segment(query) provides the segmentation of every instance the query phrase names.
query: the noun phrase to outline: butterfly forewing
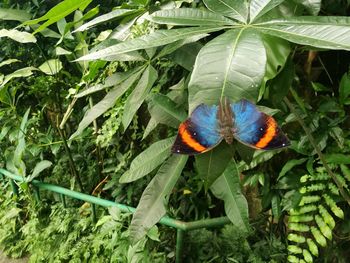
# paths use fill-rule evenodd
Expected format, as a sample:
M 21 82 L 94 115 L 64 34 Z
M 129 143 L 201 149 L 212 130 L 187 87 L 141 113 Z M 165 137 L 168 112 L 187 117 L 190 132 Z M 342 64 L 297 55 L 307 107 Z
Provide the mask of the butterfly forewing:
M 218 144 L 222 139 L 219 132 L 219 128 L 217 116 L 218 109 L 218 105 L 209 106 L 201 104 L 193 111 L 191 115 L 187 120 L 180 124 L 177 137 L 174 144 L 172 148 L 173 153 L 183 154 L 187 154 L 191 155 L 205 152 L 209 150 Z
M 270 150 L 285 147 L 291 144 L 288 139 L 281 130 L 278 125 L 274 118 L 264 113 L 259 111 L 255 105 L 246 100 L 242 100 L 238 102 L 231 105 L 232 110 L 234 118 L 234 135 L 236 139 L 245 144 L 251 147 L 259 149 Z

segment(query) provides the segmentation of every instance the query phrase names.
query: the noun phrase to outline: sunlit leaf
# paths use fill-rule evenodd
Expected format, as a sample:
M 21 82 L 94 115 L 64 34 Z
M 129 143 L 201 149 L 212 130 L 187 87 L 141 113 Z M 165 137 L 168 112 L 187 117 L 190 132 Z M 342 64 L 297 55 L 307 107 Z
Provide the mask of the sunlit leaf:
M 17 62 L 20 62 L 20 60 L 14 59 L 9 59 L 2 61 L 0 64 L 0 68 L 7 65 Z
M 51 59 L 44 62 L 40 67 L 39 65 L 39 69 L 43 72 L 48 75 L 54 75 L 58 73 L 62 68 L 62 62 L 58 59 Z
M 64 55 L 68 55 L 72 54 L 72 52 L 60 47 L 56 47 L 55 52 L 56 56 Z
M 34 31 L 34 34 L 39 32 L 43 30 L 49 26 L 50 25 L 58 21 L 67 16 L 71 13 L 78 9 L 84 9 L 87 5 L 91 3 L 92 0 L 64 0 L 52 8 L 44 15 L 39 18 L 27 21 L 22 24 L 25 25 L 31 25 L 39 23 L 39 22 L 47 20 Z
M 36 68 L 32 67 L 28 67 L 24 68 L 17 70 L 16 71 L 5 76 L 2 82 L 0 82 L 0 88 L 2 87 L 12 79 L 15 78 L 23 77 L 27 77 L 32 75 L 34 70 L 38 70 Z
M 15 41 L 22 43 L 36 43 L 37 39 L 31 34 L 27 32 L 24 32 L 13 29 L 9 30 L 5 29 L 1 29 L 0 32 L 0 38 L 4 37 L 8 37 Z

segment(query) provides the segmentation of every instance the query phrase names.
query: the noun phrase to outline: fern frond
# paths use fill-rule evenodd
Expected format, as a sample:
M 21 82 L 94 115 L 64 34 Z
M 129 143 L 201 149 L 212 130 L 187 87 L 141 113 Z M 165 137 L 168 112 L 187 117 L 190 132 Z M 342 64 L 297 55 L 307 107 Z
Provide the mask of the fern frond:
M 301 185 L 299 192 L 302 196 L 297 208 L 289 209 L 288 228 L 290 232 L 287 237 L 289 241 L 288 250 L 289 254 L 288 259 L 289 262 L 313 262 L 313 257 L 318 257 L 320 248 L 327 246 L 327 240 L 332 240 L 333 235 L 332 231 L 335 227 L 335 217 L 344 219 L 344 212 L 336 203 L 342 200 L 337 186 L 328 175 L 323 167 L 317 167 L 315 173 L 303 175 L 300 179 Z M 347 166 L 343 166 L 339 167 L 343 174 L 334 173 L 343 188 L 348 190 L 350 182 L 350 171 Z

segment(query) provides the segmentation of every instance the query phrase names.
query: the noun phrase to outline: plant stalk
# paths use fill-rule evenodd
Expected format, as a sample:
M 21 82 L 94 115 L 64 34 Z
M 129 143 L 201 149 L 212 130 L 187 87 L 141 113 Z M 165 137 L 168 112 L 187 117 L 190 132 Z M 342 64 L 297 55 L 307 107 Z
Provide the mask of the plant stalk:
M 324 156 L 316 142 L 310 131 L 302 119 L 296 111 L 294 107 L 287 97 L 285 97 L 284 100 L 290 110 L 296 117 L 299 123 L 302 127 L 304 130 L 310 142 L 316 151 L 322 163 L 330 177 L 331 177 L 336 184 L 342 196 L 346 201 L 350 206 L 350 198 L 348 194 L 345 191 L 343 187 L 330 168 L 327 163 Z

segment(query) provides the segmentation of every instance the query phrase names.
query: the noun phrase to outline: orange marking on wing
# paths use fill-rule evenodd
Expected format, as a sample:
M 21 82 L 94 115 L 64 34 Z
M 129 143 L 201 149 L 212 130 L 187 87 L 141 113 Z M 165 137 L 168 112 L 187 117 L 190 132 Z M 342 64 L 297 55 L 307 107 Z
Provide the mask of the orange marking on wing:
M 277 126 L 276 122 L 272 117 L 268 116 L 267 123 L 267 129 L 264 135 L 255 145 L 256 147 L 261 149 L 267 146 L 274 137 L 276 134 L 276 130 Z
M 193 149 L 198 152 L 202 152 L 206 150 L 207 148 L 203 146 L 195 140 L 193 139 L 191 135 L 186 129 L 186 125 L 183 123 L 181 123 L 179 127 L 179 133 L 184 143 L 185 143 Z

